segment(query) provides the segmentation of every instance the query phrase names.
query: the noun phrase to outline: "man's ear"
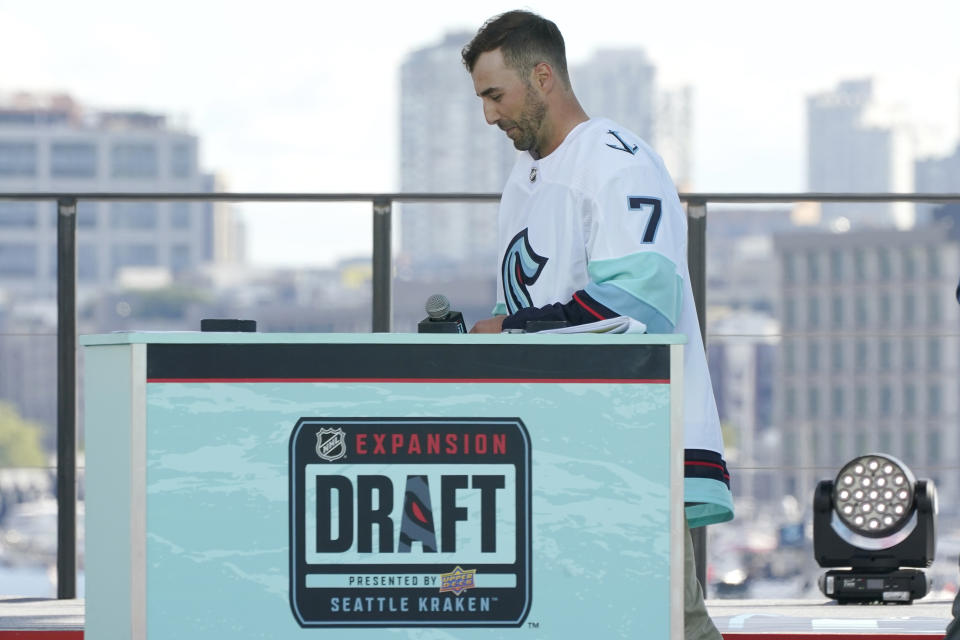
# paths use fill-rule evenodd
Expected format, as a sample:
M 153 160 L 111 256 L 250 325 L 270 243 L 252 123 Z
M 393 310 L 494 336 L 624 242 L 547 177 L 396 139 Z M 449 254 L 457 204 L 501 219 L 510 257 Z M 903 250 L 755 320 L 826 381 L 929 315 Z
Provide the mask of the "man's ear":
M 555 80 L 555 76 L 552 67 L 546 62 L 539 62 L 533 69 L 531 73 L 532 79 L 532 84 L 542 92 L 547 93 L 552 90 Z

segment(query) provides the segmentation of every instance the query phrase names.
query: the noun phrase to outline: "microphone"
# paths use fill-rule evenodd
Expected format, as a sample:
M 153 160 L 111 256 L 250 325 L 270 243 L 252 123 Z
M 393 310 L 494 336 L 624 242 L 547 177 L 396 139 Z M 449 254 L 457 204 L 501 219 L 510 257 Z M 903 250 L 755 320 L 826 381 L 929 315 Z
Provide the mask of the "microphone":
M 418 333 L 467 333 L 466 326 L 461 311 L 450 311 L 450 303 L 447 297 L 441 294 L 434 294 L 427 299 L 425 306 L 427 317 L 418 323 Z

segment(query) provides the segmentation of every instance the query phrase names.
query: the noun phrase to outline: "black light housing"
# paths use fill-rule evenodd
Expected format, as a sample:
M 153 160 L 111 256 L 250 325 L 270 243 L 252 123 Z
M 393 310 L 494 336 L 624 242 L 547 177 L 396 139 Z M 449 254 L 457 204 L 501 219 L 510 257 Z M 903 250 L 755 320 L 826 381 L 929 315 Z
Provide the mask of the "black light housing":
M 929 587 L 923 572 L 902 567 L 929 567 L 935 556 L 935 517 L 937 510 L 936 491 L 932 480 L 917 480 L 905 464 L 889 454 L 868 454 L 854 459 L 842 467 L 835 480 L 823 480 L 818 484 L 813 501 L 814 553 L 819 566 L 827 568 L 844 567 L 849 569 L 828 571 L 821 579 L 820 586 L 825 595 L 841 603 L 898 602 L 908 603 L 925 595 Z

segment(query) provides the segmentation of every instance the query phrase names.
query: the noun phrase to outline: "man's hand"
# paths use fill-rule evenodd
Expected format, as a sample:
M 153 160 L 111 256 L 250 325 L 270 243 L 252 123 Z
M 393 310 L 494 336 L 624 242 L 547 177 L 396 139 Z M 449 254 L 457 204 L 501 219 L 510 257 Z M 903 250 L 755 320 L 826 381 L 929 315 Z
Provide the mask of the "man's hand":
M 500 315 L 478 321 L 469 332 L 471 333 L 501 333 L 503 320 L 507 316 L 501 315 Z

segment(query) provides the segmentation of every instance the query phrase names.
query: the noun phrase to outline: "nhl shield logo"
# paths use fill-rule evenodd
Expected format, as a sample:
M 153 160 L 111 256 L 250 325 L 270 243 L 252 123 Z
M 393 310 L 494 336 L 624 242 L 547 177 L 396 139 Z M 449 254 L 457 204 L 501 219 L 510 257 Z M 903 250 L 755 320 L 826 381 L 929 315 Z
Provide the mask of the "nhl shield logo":
M 334 461 L 346 456 L 346 449 L 345 434 L 342 428 L 322 428 L 317 432 L 316 453 L 322 459 L 328 461 Z

